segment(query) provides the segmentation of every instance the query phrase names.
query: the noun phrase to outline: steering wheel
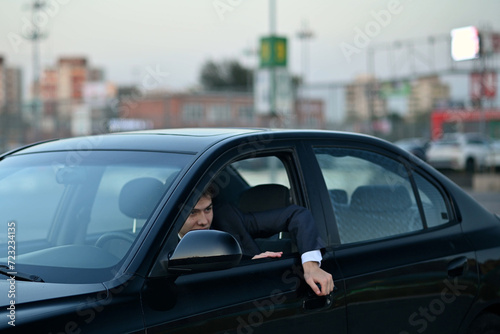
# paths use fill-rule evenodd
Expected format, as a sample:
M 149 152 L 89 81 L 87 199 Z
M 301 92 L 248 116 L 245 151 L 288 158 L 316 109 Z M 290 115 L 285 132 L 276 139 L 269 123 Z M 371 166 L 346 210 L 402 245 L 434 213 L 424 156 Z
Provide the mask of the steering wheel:
M 124 240 L 128 242 L 133 243 L 135 239 L 135 236 L 130 234 L 131 233 L 124 232 L 120 232 L 116 231 L 118 232 L 109 232 L 102 235 L 101 235 L 95 243 L 95 247 L 105 248 L 104 246 L 109 242 L 116 239 L 120 240 Z

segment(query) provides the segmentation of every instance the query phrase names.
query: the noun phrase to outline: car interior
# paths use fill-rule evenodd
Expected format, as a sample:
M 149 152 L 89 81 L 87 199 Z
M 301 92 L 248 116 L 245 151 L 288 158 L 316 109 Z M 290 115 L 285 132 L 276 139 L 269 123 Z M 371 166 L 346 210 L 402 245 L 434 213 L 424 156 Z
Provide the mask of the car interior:
M 226 180 L 223 187 L 218 187 L 218 194 L 213 198 L 214 204 L 219 204 L 222 202 L 229 202 L 235 205 L 244 213 L 265 211 L 285 207 L 294 203 L 292 191 L 289 186 L 279 183 L 272 182 L 272 180 L 263 179 L 263 183 L 255 184 L 250 184 L 244 177 L 245 172 L 241 172 L 236 163 L 226 166 L 219 174 L 219 179 L 222 174 Z M 281 251 L 285 254 L 289 254 L 297 251 L 296 247 L 289 236 L 288 232 L 284 231 L 271 237 L 267 238 L 258 238 L 254 240 L 262 251 Z M 257 169 L 266 177 L 271 173 L 268 167 L 268 157 L 253 158 L 251 163 L 263 165 Z M 216 177 L 213 182 L 220 183 Z
M 416 207 L 413 206 L 407 189 L 403 186 L 381 185 L 364 185 L 356 188 L 351 197 L 350 204 L 347 203 L 347 192 L 338 189 L 330 191 L 330 193 L 335 193 L 335 199 L 331 196 L 336 216 L 341 242 L 346 243 L 385 237 L 392 235 L 410 232 L 418 229 L 420 221 Z M 409 222 L 402 225 L 401 222 Z

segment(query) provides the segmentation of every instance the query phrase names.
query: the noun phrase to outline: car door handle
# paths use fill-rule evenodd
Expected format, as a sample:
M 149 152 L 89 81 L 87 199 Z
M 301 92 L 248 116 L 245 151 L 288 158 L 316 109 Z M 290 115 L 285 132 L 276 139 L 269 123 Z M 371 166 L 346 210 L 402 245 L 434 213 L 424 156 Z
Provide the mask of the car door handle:
M 467 267 L 467 257 L 463 256 L 450 261 L 447 266 L 448 274 L 449 277 L 457 277 L 463 275 Z
M 325 296 L 318 296 L 312 293 L 303 301 L 303 309 L 308 310 L 320 309 L 329 307 L 332 304 L 333 300 L 333 294 L 339 289 L 335 286 L 332 292 L 329 294 Z
M 311 297 L 304 300 L 303 303 L 303 309 L 307 310 L 320 309 L 325 308 L 331 305 L 332 303 L 332 298 L 331 293 L 330 295 L 324 296 Z

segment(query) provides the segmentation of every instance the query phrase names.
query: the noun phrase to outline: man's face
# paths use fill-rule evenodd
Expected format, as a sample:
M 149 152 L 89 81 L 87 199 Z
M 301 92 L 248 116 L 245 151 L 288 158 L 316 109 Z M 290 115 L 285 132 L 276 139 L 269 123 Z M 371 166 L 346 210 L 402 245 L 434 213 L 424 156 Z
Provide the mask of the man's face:
M 192 210 L 189 216 L 179 232 L 180 237 L 182 237 L 188 232 L 192 230 L 209 229 L 211 225 L 213 217 L 212 203 L 212 199 L 207 196 L 202 196 L 196 205 Z

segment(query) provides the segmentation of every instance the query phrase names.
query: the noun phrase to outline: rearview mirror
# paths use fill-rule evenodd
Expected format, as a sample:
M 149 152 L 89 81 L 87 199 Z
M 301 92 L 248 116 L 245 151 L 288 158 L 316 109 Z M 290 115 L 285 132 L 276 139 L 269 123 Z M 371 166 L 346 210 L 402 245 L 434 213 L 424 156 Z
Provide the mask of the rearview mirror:
M 242 256 L 242 252 L 240 246 L 234 237 L 228 233 L 214 230 L 195 230 L 187 233 L 181 240 L 170 257 L 162 263 L 166 267 L 170 273 L 180 274 L 194 272 L 198 272 L 228 269 L 238 264 Z

